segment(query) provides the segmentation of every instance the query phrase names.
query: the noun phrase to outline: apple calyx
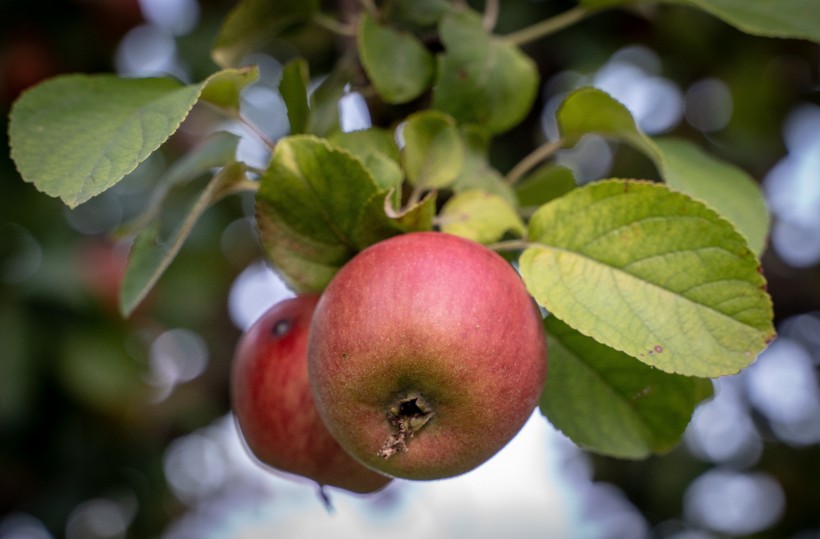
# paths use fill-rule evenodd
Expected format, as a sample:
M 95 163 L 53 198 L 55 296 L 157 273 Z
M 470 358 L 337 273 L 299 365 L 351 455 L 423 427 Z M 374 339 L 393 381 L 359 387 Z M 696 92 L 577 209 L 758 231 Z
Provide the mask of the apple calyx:
M 420 429 L 424 427 L 435 414 L 432 407 L 422 395 L 415 393 L 411 393 L 398 398 L 389 408 L 386 419 L 398 430 L 387 438 L 378 452 L 378 456 L 387 459 L 396 453 L 408 451 L 407 443 Z

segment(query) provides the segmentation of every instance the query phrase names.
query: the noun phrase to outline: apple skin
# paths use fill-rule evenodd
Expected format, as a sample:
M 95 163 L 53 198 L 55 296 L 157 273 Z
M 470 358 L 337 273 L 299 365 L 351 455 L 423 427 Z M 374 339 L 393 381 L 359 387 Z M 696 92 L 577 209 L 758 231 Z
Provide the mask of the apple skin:
M 310 320 L 318 299 L 316 295 L 304 295 L 282 301 L 271 308 L 244 333 L 237 346 L 231 378 L 231 397 L 234 414 L 241 432 L 251 453 L 260 461 L 276 469 L 309 478 L 321 485 L 330 485 L 358 493 L 378 492 L 392 480 L 366 468 L 349 456 L 338 444 L 325 427 L 316 410 L 309 385 L 306 358 L 307 339 Z
M 539 400 L 546 374 L 547 354 L 541 315 L 516 271 L 503 258 L 478 243 L 440 232 L 417 232 L 397 236 L 368 247 L 347 263 L 334 277 L 320 299 L 311 324 L 308 352 L 308 366 L 314 397 L 323 421 L 341 445 L 363 464 L 389 476 L 426 481 L 458 475 L 479 466 L 507 444 L 529 418 Z

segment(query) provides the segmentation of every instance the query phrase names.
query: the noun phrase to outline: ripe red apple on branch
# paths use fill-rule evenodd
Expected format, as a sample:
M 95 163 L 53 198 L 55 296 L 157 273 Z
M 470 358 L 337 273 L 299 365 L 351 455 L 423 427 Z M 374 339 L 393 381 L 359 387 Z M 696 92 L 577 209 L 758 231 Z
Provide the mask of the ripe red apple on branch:
M 315 311 L 309 335 L 308 366 L 317 409 L 331 433 L 349 453 L 368 466 L 390 476 L 424 480 L 456 476 L 477 467 L 501 449 L 521 428 L 537 404 L 546 374 L 547 360 L 542 318 L 515 269 L 499 255 L 477 243 L 444 233 L 420 232 L 396 236 L 365 249 L 341 268 L 324 292 Z
M 321 486 L 330 485 L 358 493 L 369 493 L 379 490 L 389 483 L 390 479 L 360 465 L 341 448 L 324 426 L 316 410 L 309 385 L 306 358 L 307 336 L 311 317 L 317 302 L 317 296 L 305 295 L 285 300 L 274 306 L 249 328 L 238 343 L 233 368 L 231 384 L 233 411 L 248 447 L 261 462 L 279 470 L 310 478 Z

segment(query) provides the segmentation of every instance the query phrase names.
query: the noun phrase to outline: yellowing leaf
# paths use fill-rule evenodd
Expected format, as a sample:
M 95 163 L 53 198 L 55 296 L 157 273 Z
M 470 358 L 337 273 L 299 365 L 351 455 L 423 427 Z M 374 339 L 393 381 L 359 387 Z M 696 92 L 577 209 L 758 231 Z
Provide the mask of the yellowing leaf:
M 667 372 L 703 377 L 714 377 L 736 373 L 751 363 L 773 337 L 772 306 L 757 259 L 731 225 L 702 203 L 657 183 L 611 180 L 580 187 L 539 209 L 530 220 L 529 237 L 536 245 L 525 250 L 518 262 L 527 287 L 541 305 L 581 333 Z

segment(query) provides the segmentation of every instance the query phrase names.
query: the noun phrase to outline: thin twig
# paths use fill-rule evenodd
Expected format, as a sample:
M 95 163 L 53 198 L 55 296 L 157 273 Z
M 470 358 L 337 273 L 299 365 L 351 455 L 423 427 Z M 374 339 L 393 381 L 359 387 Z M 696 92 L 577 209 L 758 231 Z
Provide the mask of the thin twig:
M 378 9 L 373 0 L 359 0 L 360 5 L 365 9 L 370 16 L 376 18 L 378 14 Z
M 503 40 L 514 45 L 522 45 L 536 40 L 561 30 L 569 26 L 582 20 L 598 10 L 590 10 L 581 6 L 577 6 L 562 13 L 502 37 Z
M 333 33 L 345 37 L 356 37 L 356 29 L 351 25 L 345 24 L 326 14 L 320 12 L 316 12 L 313 17 L 314 22 Z
M 513 185 L 518 182 L 521 178 L 539 164 L 549 158 L 562 147 L 562 141 L 548 142 L 539 146 L 514 166 L 507 174 L 505 179 L 508 184 Z
M 499 11 L 499 0 L 486 0 L 482 23 L 485 30 L 490 32 L 494 29 L 498 19 Z
M 419 184 L 415 184 L 409 196 L 404 210 L 412 208 L 420 202 L 422 198 L 425 188 Z
M 256 124 L 244 115 L 241 112 L 238 116 L 239 120 L 245 125 L 259 138 L 261 142 L 271 150 L 273 150 L 275 146 L 275 142 L 268 137 Z

